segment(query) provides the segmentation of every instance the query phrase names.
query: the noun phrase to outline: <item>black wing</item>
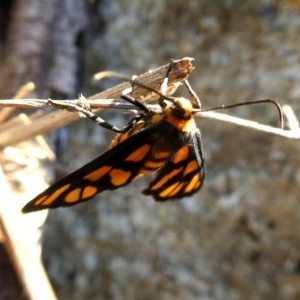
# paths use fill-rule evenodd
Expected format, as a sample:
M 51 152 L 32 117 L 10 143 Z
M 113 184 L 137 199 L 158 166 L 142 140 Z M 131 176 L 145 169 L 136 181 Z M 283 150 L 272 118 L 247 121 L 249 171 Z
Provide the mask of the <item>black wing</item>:
M 153 141 L 153 133 L 160 129 L 157 127 L 152 127 L 141 131 L 131 136 L 127 139 L 109 150 L 105 153 L 79 169 L 58 181 L 52 185 L 24 206 L 22 212 L 29 212 L 36 211 L 48 208 L 53 208 L 65 206 L 70 206 L 90 199 L 100 192 L 107 190 L 113 190 L 128 184 L 136 177 L 151 153 Z
M 158 201 L 164 201 L 172 199 L 177 199 L 194 194 L 198 190 L 201 188 L 205 177 L 205 172 L 200 130 L 197 128 L 191 133 L 191 140 L 189 144 L 184 146 L 171 157 L 163 168 L 162 167 L 153 181 L 152 181 L 147 189 L 142 192 L 147 195 L 151 195 Z

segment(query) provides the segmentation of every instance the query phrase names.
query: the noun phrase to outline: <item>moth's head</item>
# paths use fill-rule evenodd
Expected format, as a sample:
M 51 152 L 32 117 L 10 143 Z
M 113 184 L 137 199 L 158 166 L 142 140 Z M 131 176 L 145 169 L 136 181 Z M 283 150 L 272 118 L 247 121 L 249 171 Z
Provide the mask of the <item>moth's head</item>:
M 170 98 L 166 100 L 168 103 L 165 108 L 165 114 L 174 116 L 178 118 L 184 119 L 188 119 L 192 117 L 193 106 L 192 105 L 191 101 L 183 97 L 177 97 L 179 98 L 174 98 L 171 100 Z

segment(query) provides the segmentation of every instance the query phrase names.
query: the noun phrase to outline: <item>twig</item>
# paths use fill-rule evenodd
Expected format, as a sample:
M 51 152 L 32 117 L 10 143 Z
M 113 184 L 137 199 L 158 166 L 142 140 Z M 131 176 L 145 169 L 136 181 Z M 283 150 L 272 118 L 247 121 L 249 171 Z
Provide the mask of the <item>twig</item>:
M 225 114 L 208 111 L 204 111 L 202 112 L 197 109 L 195 115 L 195 116 L 217 120 L 241 126 L 247 127 L 252 129 L 283 136 L 288 138 L 292 138 L 296 139 L 300 138 L 300 129 L 295 124 L 299 124 L 296 117 L 291 108 L 289 110 L 285 109 L 284 111 L 286 115 L 288 110 L 290 116 L 292 115 L 293 119 L 292 120 L 294 127 L 290 130 L 286 130 L 262 124 L 257 122 L 236 117 Z M 105 99 L 102 100 L 93 102 L 89 101 L 88 104 L 95 105 L 95 102 L 101 107 L 110 108 L 124 109 L 128 110 L 133 109 L 137 110 L 137 107 L 123 100 Z M 80 111 L 76 102 L 74 101 L 68 103 L 60 101 L 55 101 L 51 100 L 49 104 L 53 105 L 54 107 L 57 105 L 61 107 L 66 106 L 69 110 Z M 149 108 L 155 111 L 159 111 L 161 110 L 160 106 L 156 105 L 148 105 Z
M 32 123 L 29 125 L 20 124 L 4 131 L 0 127 L 0 148 L 18 143 L 34 136 L 40 134 L 53 130 L 66 125 L 79 119 L 79 114 L 72 114 L 66 111 L 56 111 L 43 116 L 32 119 Z M 176 89 L 179 83 L 183 80 L 187 78 L 194 68 L 192 64 L 193 59 L 187 57 L 172 62 L 172 69 L 169 78 L 169 86 L 168 93 L 172 94 Z M 138 82 L 148 86 L 158 91 L 169 65 L 167 64 L 157 69 L 149 71 L 137 77 Z M 123 91 L 131 86 L 131 82 L 125 82 L 88 98 L 89 100 L 100 99 L 114 99 L 119 97 Z M 137 98 L 144 102 L 152 101 L 158 97 L 155 93 L 151 92 L 142 87 L 136 86 L 130 95 L 135 98 Z M 21 125 L 22 130 L 19 129 Z
M 57 106 L 64 106 L 66 109 L 74 107 L 81 104 L 79 99 L 54 100 L 52 99 L 8 99 L 10 100 L 4 99 L 0 100 L 0 108 L 3 107 L 12 106 L 20 108 L 42 108 L 49 107 L 58 108 Z M 127 109 L 126 102 L 122 100 L 118 101 L 118 99 L 96 99 L 92 100 L 86 99 L 86 103 L 87 102 L 91 108 L 97 109 L 112 108 L 116 108 Z M 58 105 L 56 106 L 51 104 L 55 103 Z M 125 104 L 124 108 L 122 108 L 122 104 Z
M 295 132 L 300 131 L 299 122 L 297 119 L 295 114 L 292 108 L 288 105 L 284 105 L 282 108 L 283 112 L 287 119 L 287 123 L 290 129 Z
M 279 128 L 274 127 L 258 123 L 254 121 L 243 119 L 225 114 L 208 111 L 198 112 L 197 111 L 196 116 L 200 117 L 213 119 L 234 124 L 269 133 L 275 134 L 289 138 L 297 139 L 300 138 L 300 129 L 295 124 L 299 123 L 296 118 L 295 114 L 292 114 L 292 109 L 284 108 L 284 112 L 289 120 L 289 124 L 293 124 L 290 130 L 283 130 Z M 78 99 L 72 100 L 57 100 L 35 99 L 25 99 L 21 100 L 15 99 L 10 100 L 16 103 L 22 103 L 23 107 L 39 107 L 48 106 L 64 108 L 70 111 L 76 112 L 79 111 L 78 106 Z M 97 100 L 86 100 L 88 105 L 92 108 L 97 109 L 111 108 L 113 109 L 136 110 L 137 107 L 123 100 L 109 99 L 99 99 Z M 148 104 L 149 108 L 158 112 L 161 108 L 157 105 L 154 105 Z M 9 101 L 7 100 L 0 100 L 0 105 L 2 101 Z
M 79 118 L 79 114 L 72 114 L 66 111 L 59 111 L 43 116 L 32 119 L 32 126 L 23 128 L 21 132 L 16 125 L 0 134 L 0 147 L 16 143 L 22 140 L 65 125 Z M 291 125 L 291 130 L 284 130 L 270 126 L 265 125 L 252 121 L 214 112 L 197 112 L 197 116 L 223 121 L 265 132 L 296 139 L 300 138 L 300 130 L 295 115 L 292 116 L 291 110 L 285 109 L 285 113 Z M 122 91 L 130 86 L 130 82 L 126 82 L 93 96 L 86 100 L 90 107 L 99 110 L 104 108 L 125 109 L 129 110 L 132 109 L 136 110 L 136 107 L 122 100 L 113 99 L 119 97 Z M 78 111 L 79 100 L 60 100 L 38 99 L 13 99 L 9 100 L 0 100 L 0 106 L 13 105 L 21 107 L 36 107 L 55 106 L 63 107 L 68 110 L 74 111 Z M 171 73 L 170 78 L 174 78 L 169 87 L 171 87 L 168 93 L 172 92 L 182 80 L 186 78 L 193 69 L 191 63 L 192 59 L 188 58 L 176 61 Z M 162 83 L 166 69 L 170 65 L 166 65 L 153 71 L 150 71 L 136 78 L 138 81 L 153 88 L 160 90 L 156 86 Z M 150 92 L 144 88 L 137 85 L 133 91 L 132 96 L 144 102 L 149 101 L 158 96 L 154 93 Z M 156 105 L 149 105 L 151 109 L 157 110 L 161 109 Z M 107 75 L 107 73 L 101 73 L 101 76 Z M 109 77 L 112 74 L 108 73 Z
M 241 126 L 247 127 L 252 129 L 261 131 L 278 135 L 288 138 L 299 139 L 300 137 L 300 130 L 285 130 L 278 128 L 262 124 L 259 123 L 254 121 L 243 119 L 236 117 L 224 114 L 213 112 L 200 112 L 196 114 L 204 118 L 208 118 L 225 122 L 230 123 Z
M 197 112 L 195 116 L 212 119 L 234 124 L 269 133 L 275 134 L 289 138 L 297 139 L 300 138 L 300 132 L 299 127 L 295 127 L 296 125 L 290 130 L 283 130 L 279 128 L 274 127 L 258 123 L 254 121 L 243 119 L 225 114 L 208 111 L 201 112 Z M 136 110 L 137 107 L 123 100 L 109 99 L 101 99 L 97 100 L 86 100 L 88 105 L 92 108 L 110 108 L 115 109 Z M 77 112 L 81 109 L 78 108 L 78 100 L 56 100 L 26 99 L 22 102 L 34 103 L 34 105 L 43 106 L 47 105 L 48 106 L 64 108 L 70 111 Z M 158 105 L 154 105 L 148 104 L 149 108 L 156 111 L 160 111 L 160 107 Z M 292 124 L 297 124 L 297 120 L 295 115 L 293 114 Z M 291 107 L 289 110 L 289 114 L 291 117 Z M 288 110 L 284 110 L 285 113 Z

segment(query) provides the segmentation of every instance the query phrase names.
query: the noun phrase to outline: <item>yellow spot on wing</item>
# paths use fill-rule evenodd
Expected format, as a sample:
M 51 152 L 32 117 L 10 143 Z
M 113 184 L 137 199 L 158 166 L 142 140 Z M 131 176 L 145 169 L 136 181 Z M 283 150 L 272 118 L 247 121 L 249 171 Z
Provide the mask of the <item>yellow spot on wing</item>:
M 160 181 L 158 181 L 155 185 L 151 187 L 151 190 L 155 190 L 160 188 L 169 180 L 178 174 L 182 171 L 183 167 L 176 169 L 171 172 L 163 177 Z
M 170 152 L 155 151 L 157 152 L 151 152 L 151 157 L 146 161 L 143 167 L 140 171 L 139 173 L 142 174 L 149 173 L 157 170 L 165 165 L 166 161 L 170 156 Z
M 146 144 L 144 145 L 133 152 L 125 159 L 125 161 L 129 161 L 138 162 L 142 160 L 147 154 L 151 147 L 149 144 Z
M 111 182 L 114 186 L 120 186 L 126 184 L 131 174 L 131 172 L 120 170 L 122 169 L 114 169 L 110 172 Z
M 157 161 L 148 160 L 143 167 L 143 169 L 151 169 L 147 171 L 153 171 L 158 169 L 159 168 L 160 168 L 165 165 L 165 161 L 161 161 L 155 162 Z
M 188 193 L 199 188 L 201 184 L 201 181 L 200 174 L 196 174 L 188 184 L 184 190 L 185 193 Z
M 184 184 L 185 183 L 179 182 L 177 187 L 174 188 L 173 191 L 170 192 L 168 196 L 168 197 L 172 197 L 176 195 L 182 188 Z
M 170 153 L 169 152 L 155 151 L 157 152 L 153 152 L 151 156 L 151 159 L 155 160 L 159 160 L 166 159 L 170 156 Z
M 51 204 L 65 191 L 70 187 L 70 184 L 67 184 L 63 186 L 56 190 L 49 196 L 45 198 L 46 197 L 41 198 L 41 199 L 36 201 L 35 204 L 36 205 L 37 205 L 41 204 L 46 206 Z
M 108 173 L 112 168 L 111 166 L 104 166 L 94 171 L 83 177 L 84 179 L 92 181 L 96 181 L 100 179 Z
M 85 187 L 82 194 L 82 198 L 83 200 L 94 196 L 94 195 L 98 193 L 98 192 L 97 188 L 96 188 L 92 186 L 89 186 Z
M 175 156 L 173 161 L 175 164 L 185 160 L 188 158 L 189 153 L 189 149 L 186 145 L 186 147 L 182 147 L 182 148 L 178 150 Z
M 34 205 L 39 205 L 50 195 L 46 195 L 42 197 L 35 201 Z
M 68 193 L 69 194 L 65 197 L 65 201 L 70 203 L 79 201 L 80 199 L 80 195 L 81 189 L 79 188 L 77 188 L 75 189 Z
M 159 195 L 161 198 L 165 198 L 170 196 L 175 189 L 176 192 L 178 187 L 181 183 L 179 182 L 177 182 L 173 184 L 165 189 L 160 193 L 159 194 Z
M 199 167 L 199 165 L 197 161 L 196 160 L 192 160 L 194 161 L 189 162 L 184 171 L 183 177 L 184 176 L 198 169 Z

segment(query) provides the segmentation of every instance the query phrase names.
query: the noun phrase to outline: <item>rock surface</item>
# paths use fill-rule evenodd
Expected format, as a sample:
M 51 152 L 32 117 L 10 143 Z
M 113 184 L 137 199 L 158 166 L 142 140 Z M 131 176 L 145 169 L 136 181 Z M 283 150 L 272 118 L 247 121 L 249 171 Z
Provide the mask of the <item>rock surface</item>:
M 300 299 L 300 145 L 298 140 L 293 140 L 207 119 L 199 119 L 207 168 L 207 177 L 203 189 L 194 196 L 178 202 L 159 204 L 140 194 L 140 190 L 149 182 L 149 178 L 143 178 L 125 188 L 99 195 L 96 200 L 68 209 L 52 211 L 45 227 L 43 258 L 60 299 L 251 299 Z M 86 59 L 90 74 L 101 69 L 109 69 L 130 75 L 141 73 L 151 68 L 167 63 L 171 58 L 194 57 L 196 69 L 190 77 L 190 82 L 201 98 L 203 107 L 213 107 L 245 100 L 271 98 L 292 106 L 298 116 L 300 111 L 300 53 L 299 49 L 300 7 L 295 1 L 207 1 L 125 1 L 106 1 L 100 6 L 106 25 L 104 33 L 90 45 Z M 105 151 L 112 136 L 108 132 L 91 124 L 74 125 L 73 140 L 65 164 L 70 172 Z M 233 109 L 227 113 L 277 126 L 278 118 L 275 109 L 268 104 Z M 103 114 L 117 123 L 121 112 Z M 87 85 L 85 95 L 90 93 Z

